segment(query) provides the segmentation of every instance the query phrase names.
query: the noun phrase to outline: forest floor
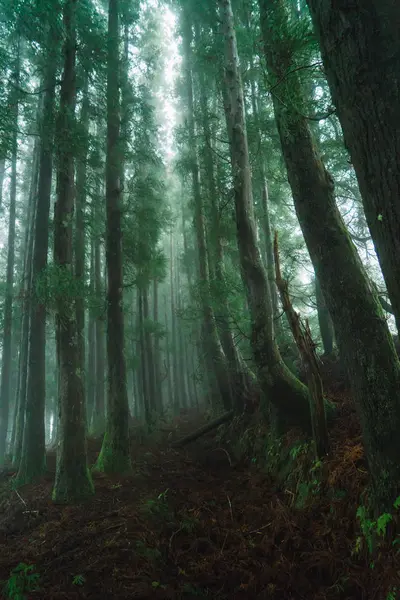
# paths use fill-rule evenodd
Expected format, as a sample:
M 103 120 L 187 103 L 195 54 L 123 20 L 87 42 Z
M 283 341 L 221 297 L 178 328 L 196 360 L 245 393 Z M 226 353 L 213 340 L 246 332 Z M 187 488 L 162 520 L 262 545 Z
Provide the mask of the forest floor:
M 42 599 L 185 599 L 312 599 L 395 600 L 400 589 L 400 559 L 391 543 L 381 547 L 372 560 L 362 539 L 356 511 L 366 479 L 362 448 L 353 409 L 344 403 L 332 436 L 332 453 L 325 483 L 303 508 L 296 508 L 291 490 L 280 489 L 257 465 L 236 463 L 212 433 L 183 449 L 172 450 L 170 440 L 176 430 L 151 443 L 132 443 L 134 472 L 126 477 L 95 476 L 96 495 L 86 505 L 67 507 L 53 505 L 51 494 L 54 472 L 54 456 L 48 458 L 49 472 L 40 484 L 22 487 L 17 493 L 4 483 L 0 503 L 0 581 L 16 582 L 9 573 L 21 563 L 34 567 L 19 579 L 25 586 L 36 579 L 38 590 L 2 597 Z M 179 422 L 179 434 L 185 433 L 200 423 L 182 417 Z M 94 461 L 99 450 L 98 441 L 89 443 L 90 460 Z

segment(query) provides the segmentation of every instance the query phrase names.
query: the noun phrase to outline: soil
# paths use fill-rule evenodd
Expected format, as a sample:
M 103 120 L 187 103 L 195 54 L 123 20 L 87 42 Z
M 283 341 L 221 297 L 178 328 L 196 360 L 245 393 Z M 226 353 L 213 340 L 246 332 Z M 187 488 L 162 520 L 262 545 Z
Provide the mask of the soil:
M 75 506 L 57 506 L 50 500 L 55 464 L 54 454 L 48 455 L 48 472 L 40 483 L 20 488 L 17 494 L 4 480 L 0 502 L 0 581 L 9 581 L 11 570 L 21 563 L 32 566 L 39 577 L 37 590 L 24 594 L 27 599 L 55 600 L 74 599 L 199 599 L 303 599 L 394 600 L 400 587 L 400 560 L 395 547 L 387 543 L 378 550 L 372 560 L 362 539 L 356 513 L 367 477 L 358 425 L 351 404 L 342 401 L 340 415 L 332 434 L 332 458 L 327 460 L 324 482 L 302 509 L 296 508 L 293 490 L 278 489 L 273 480 L 254 464 L 239 464 L 217 440 L 214 432 L 182 449 L 172 449 L 170 441 L 202 424 L 192 418 L 182 418 L 155 440 L 140 444 L 132 440 L 133 474 L 122 477 L 94 476 L 96 495 L 86 504 Z M 89 457 L 93 464 L 100 447 L 99 440 L 90 440 Z

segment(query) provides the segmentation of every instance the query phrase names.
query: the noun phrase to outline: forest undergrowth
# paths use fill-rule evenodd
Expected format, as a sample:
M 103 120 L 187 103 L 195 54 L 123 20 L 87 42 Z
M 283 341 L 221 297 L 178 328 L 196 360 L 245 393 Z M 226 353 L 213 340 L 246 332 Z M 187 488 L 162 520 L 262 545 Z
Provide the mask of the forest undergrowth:
M 133 474 L 123 477 L 95 476 L 96 496 L 85 505 L 65 507 L 53 504 L 51 496 L 56 456 L 48 454 L 48 474 L 39 484 L 13 490 L 9 476 L 2 483 L 0 515 L 0 577 L 4 599 L 154 598 L 273 599 L 327 599 L 396 600 L 400 587 L 400 560 L 395 539 L 389 539 L 385 528 L 392 517 L 387 516 L 376 522 L 368 521 L 359 507 L 367 476 L 358 423 L 347 392 L 337 390 L 332 393 L 341 413 L 331 433 L 332 457 L 322 463 L 310 461 L 307 446 L 290 433 L 283 442 L 293 465 L 285 482 L 267 473 L 265 456 L 260 453 L 238 459 L 230 446 L 223 445 L 220 434 L 211 433 L 183 449 L 171 449 L 171 441 L 196 427 L 200 422 L 192 417 L 179 417 L 169 429 L 139 443 L 137 435 L 132 440 Z M 89 459 L 94 463 L 101 446 L 100 441 L 90 440 Z

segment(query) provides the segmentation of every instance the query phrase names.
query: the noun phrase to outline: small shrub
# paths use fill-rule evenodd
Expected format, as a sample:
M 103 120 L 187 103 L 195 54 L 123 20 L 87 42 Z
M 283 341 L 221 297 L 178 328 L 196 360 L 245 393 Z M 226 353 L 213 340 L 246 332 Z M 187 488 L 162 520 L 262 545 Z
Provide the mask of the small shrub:
M 24 563 L 19 563 L 10 573 L 9 579 L 6 583 L 4 589 L 5 598 L 12 600 L 27 600 L 27 593 L 39 590 L 39 583 L 40 575 L 35 572 L 35 566 Z

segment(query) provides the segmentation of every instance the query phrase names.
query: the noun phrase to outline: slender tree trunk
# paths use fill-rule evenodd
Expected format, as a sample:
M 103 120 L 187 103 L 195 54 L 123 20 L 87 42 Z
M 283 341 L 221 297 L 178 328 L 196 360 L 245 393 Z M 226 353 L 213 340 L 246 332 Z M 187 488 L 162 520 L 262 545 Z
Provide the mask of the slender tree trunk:
M 45 467 L 45 421 L 46 371 L 46 299 L 39 297 L 36 290 L 39 279 L 43 277 L 47 264 L 49 229 L 50 199 L 52 178 L 54 139 L 54 110 L 57 55 L 57 42 L 52 31 L 49 31 L 49 41 L 52 45 L 47 57 L 46 73 L 43 81 L 44 89 L 43 108 L 40 127 L 40 144 L 38 194 L 35 219 L 32 265 L 29 292 L 29 315 L 28 370 L 26 394 L 26 412 L 22 452 L 17 479 L 20 484 L 28 483 L 40 477 Z
M 220 0 L 221 16 L 225 41 L 225 111 L 230 143 L 238 244 L 242 277 L 246 290 L 247 300 L 252 320 L 251 343 L 260 385 L 267 399 L 274 405 L 278 424 L 297 425 L 311 432 L 311 426 L 308 391 L 306 387 L 300 383 L 284 364 L 275 341 L 271 297 L 267 275 L 263 265 L 257 243 L 253 210 L 252 187 L 245 119 L 244 114 L 244 103 L 231 4 L 229 0 Z
M 14 442 L 12 446 L 13 457 L 12 462 L 14 467 L 18 468 L 21 456 L 25 418 L 28 359 L 29 331 L 30 321 L 31 285 L 33 250 L 37 197 L 37 193 L 39 170 L 39 152 L 40 148 L 38 140 L 36 138 L 33 153 L 31 181 L 30 186 L 28 204 L 28 213 L 25 233 L 24 250 L 24 264 L 21 290 L 22 298 L 21 304 L 22 308 L 21 334 L 20 339 L 19 372 L 19 379 L 16 406 Z
M 143 324 L 143 339 L 144 343 L 146 372 L 148 389 L 150 412 L 156 412 L 158 403 L 156 398 L 157 390 L 155 385 L 154 368 L 154 360 L 152 343 L 151 334 L 148 329 L 148 321 L 150 316 L 149 311 L 149 297 L 148 299 L 149 291 L 148 286 L 145 286 L 142 291 Z
M 175 263 L 174 258 L 174 249 L 172 231 L 170 237 L 170 284 L 171 306 L 171 354 L 172 354 L 171 358 L 173 373 L 173 409 L 175 413 L 179 412 L 181 405 L 179 378 L 178 350 L 177 345 L 177 336 L 176 313 L 175 295 L 174 274 Z
M 80 501 L 94 493 L 93 485 L 87 464 L 86 441 L 85 391 L 80 358 L 75 298 L 65 290 L 57 298 L 57 323 L 59 331 L 59 359 L 60 379 L 59 402 L 60 417 L 59 426 L 59 445 L 57 455 L 57 465 L 53 496 L 53 500 L 60 503 L 70 503 Z M 72 223 L 74 203 L 74 113 L 76 98 L 75 62 L 76 58 L 76 16 L 77 0 L 67 0 L 64 5 L 63 18 L 65 30 L 64 67 L 60 96 L 60 104 L 57 127 L 58 170 L 57 175 L 57 198 L 54 221 L 54 259 L 62 277 L 72 279 L 73 256 Z
M 144 314 L 143 297 L 144 291 L 140 288 L 138 288 L 138 313 L 140 354 L 141 360 L 140 366 L 141 370 L 142 395 L 145 421 L 149 428 L 151 424 L 151 410 L 150 395 L 147 364 L 146 346 L 144 328 Z
M 369 281 L 335 203 L 333 181 L 323 164 L 304 114 L 306 109 L 299 80 L 295 72 L 288 82 L 287 71 L 293 71 L 293 59 L 287 51 L 288 28 L 286 10 L 282 0 L 259 0 L 266 58 L 270 75 L 279 85 L 279 103 L 274 96 L 274 108 L 282 147 L 299 222 L 328 308 L 333 320 L 340 355 L 346 363 L 355 401 L 360 417 L 364 442 L 373 488 L 375 504 L 380 511 L 389 510 L 400 490 L 400 364 L 376 293 Z
M 18 123 L 18 97 L 14 92 L 11 98 L 13 117 L 13 127 L 11 169 L 10 200 L 8 232 L 7 251 L 6 285 L 4 307 L 1 375 L 0 384 L 0 468 L 4 463 L 6 454 L 11 391 L 12 330 L 13 306 L 14 269 L 15 251 L 15 230 L 17 183 L 17 161 L 18 143 L 17 139 Z M 15 68 L 15 87 L 19 87 L 20 71 L 20 48 L 18 39 L 17 58 Z
M 104 304 L 101 265 L 100 240 L 97 235 L 94 241 L 94 266 L 96 307 L 95 342 L 95 351 L 96 363 L 95 368 L 96 376 L 94 405 L 95 411 L 93 418 L 93 425 L 92 430 L 95 435 L 102 435 L 105 430 L 105 370 L 106 366 L 105 355 L 105 337 L 104 314 L 103 308 Z
M 5 158 L 0 158 L 0 208 L 2 207 L 3 189 L 4 180 L 5 176 L 5 170 L 6 162 Z
M 154 362 L 154 368 L 157 396 L 157 409 L 160 414 L 163 409 L 163 393 L 161 375 L 161 366 L 160 343 L 160 336 L 156 333 L 153 340 Z M 156 326 L 159 326 L 159 309 L 158 282 L 156 278 L 153 281 L 153 319 Z
M 119 0 L 109 0 L 108 27 L 107 103 L 107 147 L 106 170 L 106 205 L 107 211 L 106 256 L 108 286 L 107 295 L 107 318 L 108 402 L 106 430 L 101 451 L 97 463 L 98 469 L 107 472 L 122 472 L 131 468 L 129 440 L 129 407 L 126 382 L 126 369 L 124 347 L 123 278 L 121 228 L 121 211 L 120 168 L 121 155 L 120 151 L 119 76 Z
M 76 299 L 76 318 L 77 322 L 79 351 L 82 375 L 84 375 L 85 357 L 85 340 L 84 336 L 85 322 L 84 283 L 85 285 L 85 224 L 84 219 L 86 200 L 86 186 L 88 146 L 89 114 L 90 106 L 88 92 L 88 75 L 85 71 L 82 89 L 83 97 L 80 118 L 81 137 L 82 135 L 79 160 L 77 161 L 76 178 L 75 243 L 75 276 L 79 283 L 79 293 Z
M 400 51 L 399 29 L 400 17 L 400 3 L 393 0 L 383 0 L 378 3 L 373 0 L 353 0 L 350 5 L 344 1 L 334 2 L 326 0 L 307 0 L 319 40 L 325 70 L 332 95 L 343 130 L 345 140 L 357 176 L 366 218 L 374 243 L 392 305 L 398 330 L 400 331 L 400 204 L 398 200 L 400 192 L 400 171 L 398 162 L 400 154 L 400 133 L 397 125 L 400 121 L 400 72 L 397 58 Z
M 89 309 L 88 328 L 88 351 L 87 374 L 87 400 L 86 413 L 88 421 L 88 428 L 91 433 L 97 434 L 97 430 L 93 427 L 97 424 L 99 416 L 97 412 L 98 408 L 96 405 L 96 374 L 100 380 L 105 375 L 102 373 L 96 373 L 96 325 L 95 311 L 92 304 L 95 294 L 95 242 L 92 236 L 90 248 L 90 273 L 89 294 L 91 301 Z
M 228 368 L 228 364 L 220 342 L 217 330 L 214 313 L 211 301 L 209 284 L 210 284 L 205 231 L 203 199 L 201 193 L 195 129 L 192 71 L 192 51 L 191 47 L 192 37 L 192 28 L 190 15 L 187 9 L 184 14 L 183 31 L 183 37 L 187 96 L 187 113 L 192 184 L 194 203 L 194 221 L 198 251 L 199 265 L 199 273 L 201 284 L 201 297 L 203 320 L 203 332 L 209 370 L 214 372 L 216 379 L 220 396 L 225 410 L 230 410 L 233 404 L 231 384 Z

